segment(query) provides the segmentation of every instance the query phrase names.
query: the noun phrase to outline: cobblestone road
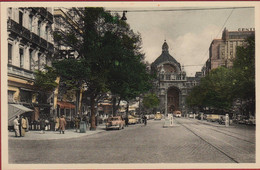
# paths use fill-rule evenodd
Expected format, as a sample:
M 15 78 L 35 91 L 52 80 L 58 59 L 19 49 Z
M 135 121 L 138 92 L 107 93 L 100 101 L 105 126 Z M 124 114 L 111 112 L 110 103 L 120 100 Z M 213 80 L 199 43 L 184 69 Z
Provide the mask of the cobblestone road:
M 67 164 L 106 163 L 239 163 L 250 163 L 255 162 L 255 130 L 253 127 L 247 128 L 239 128 L 233 127 L 215 126 L 196 120 L 184 118 L 174 119 L 175 126 L 171 128 L 163 128 L 164 120 L 159 121 L 149 120 L 147 127 L 140 124 L 127 127 L 123 130 L 111 130 L 100 133 L 75 138 L 65 139 L 41 140 L 13 140 L 9 138 L 9 163 L 14 164 Z

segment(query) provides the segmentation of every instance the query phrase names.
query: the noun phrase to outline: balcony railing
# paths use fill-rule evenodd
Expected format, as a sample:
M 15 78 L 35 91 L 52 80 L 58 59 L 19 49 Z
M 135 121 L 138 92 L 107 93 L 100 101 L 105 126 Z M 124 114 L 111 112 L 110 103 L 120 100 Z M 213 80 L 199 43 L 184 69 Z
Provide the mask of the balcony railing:
M 47 50 L 52 53 L 54 52 L 54 48 L 53 44 L 52 44 L 48 42 L 47 41 L 36 34 L 27 29 L 13 20 L 11 19 L 9 19 L 8 22 L 7 27 L 8 25 L 8 30 L 17 34 L 21 37 Z
M 26 77 L 24 78 L 34 79 L 35 77 L 33 72 L 32 71 L 17 67 L 18 66 L 15 66 L 8 64 L 8 74 L 12 74 L 20 77 Z
M 47 9 L 40 7 L 42 8 L 33 8 L 36 12 L 40 14 L 43 18 L 45 18 L 51 22 L 52 24 L 53 22 L 53 15 L 48 11 L 47 10 Z
M 160 75 L 160 80 L 163 81 L 186 81 L 186 75 L 184 74 L 160 74 L 159 77 Z

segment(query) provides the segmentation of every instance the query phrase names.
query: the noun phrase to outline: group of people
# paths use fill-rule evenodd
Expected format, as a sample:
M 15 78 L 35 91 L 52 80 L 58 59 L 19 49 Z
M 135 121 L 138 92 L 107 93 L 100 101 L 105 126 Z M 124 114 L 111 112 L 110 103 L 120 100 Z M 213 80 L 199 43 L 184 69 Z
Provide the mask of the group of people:
M 14 124 L 15 137 L 24 137 L 28 127 L 28 119 L 27 119 L 22 116 L 18 117 L 20 116 L 16 116 L 16 117 L 13 122 Z
M 60 133 L 60 134 L 64 134 L 65 132 L 65 128 L 67 123 L 63 115 L 59 118 L 60 117 L 56 117 L 55 122 L 55 131 L 58 131 L 59 129 Z

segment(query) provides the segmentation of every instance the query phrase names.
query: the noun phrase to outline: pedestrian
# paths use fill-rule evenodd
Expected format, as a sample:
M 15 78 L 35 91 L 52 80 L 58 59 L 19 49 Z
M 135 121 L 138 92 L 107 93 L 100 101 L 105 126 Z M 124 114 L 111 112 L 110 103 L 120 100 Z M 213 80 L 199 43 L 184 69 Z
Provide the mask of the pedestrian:
M 27 125 L 26 132 L 30 131 L 29 130 L 29 121 L 27 117 L 25 117 L 25 118 Z
M 75 129 L 77 133 L 79 129 L 80 120 L 80 117 L 78 115 L 75 119 Z
M 144 114 L 143 119 L 143 120 L 145 127 L 147 124 L 147 118 Z
M 55 130 L 56 132 L 59 128 L 59 117 L 56 117 L 55 122 Z
M 67 124 L 65 119 L 63 115 L 62 115 L 59 121 L 60 128 L 59 126 L 60 130 L 60 134 L 63 133 L 64 135 L 65 131 L 65 128 L 66 124 Z
M 45 121 L 42 117 L 40 120 L 40 128 L 41 132 L 39 133 L 44 134 L 45 132 Z
M 19 116 L 16 116 L 16 117 L 13 122 L 14 123 L 15 137 L 20 137 L 19 128 Z
M 128 126 L 129 120 L 127 115 L 126 117 L 125 120 L 125 124 L 127 128 Z
M 20 116 L 18 120 L 19 126 L 19 134 L 21 138 L 22 136 L 21 132 L 22 126 L 21 128 L 22 124 L 22 121 Z
M 22 122 L 21 129 L 21 136 L 24 137 L 25 135 L 26 130 L 27 128 L 27 124 L 26 120 L 22 115 L 21 117 L 21 124 Z

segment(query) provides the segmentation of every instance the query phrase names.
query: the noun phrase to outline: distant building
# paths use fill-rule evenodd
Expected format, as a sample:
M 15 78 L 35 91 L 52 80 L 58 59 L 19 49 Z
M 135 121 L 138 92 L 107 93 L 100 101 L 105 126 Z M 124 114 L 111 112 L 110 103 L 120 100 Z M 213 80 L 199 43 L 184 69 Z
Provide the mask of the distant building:
M 151 65 L 151 71 L 157 74 L 158 79 L 155 81 L 156 90 L 155 90 L 160 100 L 160 111 L 165 114 L 172 113 L 177 110 L 180 110 L 184 114 L 188 113 L 188 109 L 185 102 L 185 99 L 188 93 L 191 88 L 198 84 L 195 77 L 186 77 L 186 73 L 181 67 L 180 63 L 176 61 L 176 59 L 169 54 L 169 48 L 167 43 L 166 40 L 163 44 L 162 49 L 162 53 Z
M 214 39 L 210 45 L 209 52 L 209 59 L 206 64 L 206 70 L 207 74 L 210 70 L 217 68 L 221 66 L 225 66 L 229 68 L 233 66 L 233 60 L 235 59 L 236 55 L 236 49 L 238 46 L 242 46 L 246 44 L 246 39 L 250 36 L 254 36 L 255 32 L 254 28 L 248 29 L 238 29 L 238 31 L 229 31 L 225 28 L 222 34 L 222 38 L 220 39 Z
M 17 104 L 22 105 L 33 110 L 33 112 L 30 116 L 31 121 L 36 120 L 40 117 L 45 115 L 49 115 L 52 101 L 52 93 L 48 94 L 37 90 L 33 86 L 35 78 L 34 71 L 39 70 L 43 70 L 45 65 L 51 66 L 51 57 L 53 56 L 54 48 L 51 32 L 53 25 L 53 15 L 52 8 L 39 8 L 7 8 L 7 27 L 8 37 L 7 41 L 8 45 L 8 62 L 8 104 Z

